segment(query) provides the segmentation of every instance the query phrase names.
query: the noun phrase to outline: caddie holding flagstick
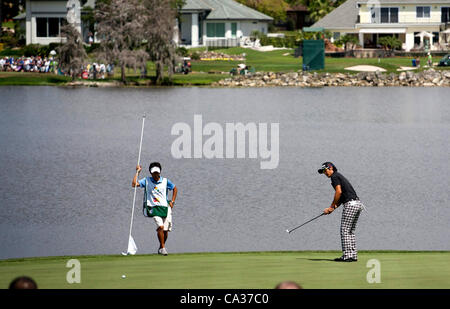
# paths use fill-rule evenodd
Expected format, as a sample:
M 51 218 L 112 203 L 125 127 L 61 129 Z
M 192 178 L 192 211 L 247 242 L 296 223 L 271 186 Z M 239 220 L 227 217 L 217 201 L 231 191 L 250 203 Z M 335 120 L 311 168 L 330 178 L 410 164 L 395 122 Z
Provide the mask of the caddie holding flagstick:
M 136 173 L 132 183 L 132 187 L 139 187 L 144 188 L 144 206 L 143 210 L 145 216 L 152 217 L 157 226 L 156 231 L 160 246 L 157 254 L 168 255 L 165 245 L 168 237 L 168 232 L 172 230 L 172 209 L 174 206 L 177 195 L 177 188 L 169 179 L 161 177 L 161 164 L 157 162 L 150 163 L 149 169 L 151 176 L 143 178 L 137 181 L 138 174 L 141 172 L 142 168 L 139 164 L 136 168 Z M 168 202 L 168 191 L 173 189 L 172 200 Z
M 340 231 L 341 237 L 341 242 L 343 254 L 341 257 L 334 259 L 338 262 L 357 262 L 357 254 L 355 234 L 357 221 L 364 206 L 358 197 L 353 187 L 347 179 L 341 174 L 337 170 L 336 166 L 331 162 L 324 162 L 318 172 L 319 174 L 323 174 L 331 179 L 331 183 L 335 191 L 334 197 L 330 207 L 323 210 L 326 215 L 331 214 L 336 208 L 342 204 L 343 208 Z

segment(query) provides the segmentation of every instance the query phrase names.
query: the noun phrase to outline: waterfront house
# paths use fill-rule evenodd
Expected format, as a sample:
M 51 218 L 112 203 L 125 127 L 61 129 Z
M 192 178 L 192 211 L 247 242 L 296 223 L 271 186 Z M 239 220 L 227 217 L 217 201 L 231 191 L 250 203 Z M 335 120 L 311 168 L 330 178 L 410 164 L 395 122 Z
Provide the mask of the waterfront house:
M 317 22 L 311 27 L 322 27 L 331 32 L 335 41 L 345 34 L 351 34 L 358 37 L 360 46 L 364 48 L 379 48 L 378 39 L 384 36 L 396 36 L 402 43 L 402 49 L 406 51 L 417 50 L 448 50 L 447 35 L 443 32 L 450 27 L 450 0 L 347 0 L 347 1 Z
M 87 42 L 88 32 L 87 26 L 81 22 L 82 6 L 79 0 L 26 0 L 26 13 L 18 16 L 15 19 L 19 20 L 25 24 L 26 36 L 26 44 L 37 44 L 46 45 L 52 43 L 61 43 L 61 38 L 60 34 L 62 25 L 66 22 L 68 10 L 73 11 L 74 25 L 82 34 Z M 95 3 L 95 0 L 86 0 L 84 6 L 94 7 Z
M 201 46 L 211 46 L 238 45 L 251 36 L 252 32 L 256 31 L 267 34 L 269 22 L 273 22 L 273 18 L 232 0 L 187 0 L 180 12 L 181 19 L 173 24 L 177 29 L 174 40 L 179 45 L 196 47 Z M 61 41 L 60 32 L 61 25 L 65 22 L 69 7 L 73 7 L 75 20 L 75 25 L 83 35 L 84 42 L 88 42 L 88 25 L 84 25 L 80 18 L 83 5 L 81 5 L 79 0 L 26 0 L 26 13 L 15 19 L 25 19 L 26 35 L 26 44 L 47 44 Z M 87 0 L 84 6 L 95 7 L 95 0 Z
M 264 34 L 268 34 L 268 24 L 273 21 L 273 18 L 232 0 L 186 0 L 186 3 L 180 11 L 181 15 L 179 26 L 178 44 L 192 47 L 203 46 L 237 46 L 244 40 L 250 37 L 253 31 L 257 31 Z

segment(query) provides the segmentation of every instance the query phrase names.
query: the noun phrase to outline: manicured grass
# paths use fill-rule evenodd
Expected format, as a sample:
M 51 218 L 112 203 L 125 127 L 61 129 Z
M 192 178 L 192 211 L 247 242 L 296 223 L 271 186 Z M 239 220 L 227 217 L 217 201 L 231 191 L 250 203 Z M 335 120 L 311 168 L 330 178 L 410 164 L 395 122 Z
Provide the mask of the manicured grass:
M 181 74 L 177 74 L 173 76 L 172 84 L 175 86 L 188 86 L 192 85 L 197 86 L 204 86 L 212 84 L 212 83 L 228 77 L 229 77 L 229 75 L 217 74 L 213 74 L 193 72 L 193 73 L 187 75 Z
M 43 73 L 35 73 L 13 72 L 0 72 L 0 85 L 35 85 L 39 86 L 54 85 L 62 85 L 66 83 L 72 79 L 69 77 L 61 76 L 53 74 Z
M 268 72 L 296 72 L 302 69 L 302 58 L 293 58 L 294 50 L 290 49 L 276 50 L 268 52 L 263 52 L 242 48 L 237 47 L 225 49 L 215 49 L 214 52 L 224 53 L 230 55 L 239 55 L 246 54 L 246 61 L 211 61 L 191 60 L 192 72 L 204 75 L 193 76 L 196 74 L 182 75 L 174 75 L 174 84 L 188 84 L 191 79 L 198 83 L 203 84 L 211 83 L 219 79 L 228 77 L 228 75 L 219 75 L 203 74 L 210 72 L 210 73 L 229 72 L 232 68 L 236 68 L 239 63 L 244 63 L 257 71 Z M 374 58 L 337 58 L 325 57 L 325 69 L 316 72 L 345 73 L 357 74 L 357 72 L 345 70 L 348 67 L 358 65 L 371 65 L 380 67 L 386 69 L 387 73 L 400 73 L 396 70 L 402 66 L 407 67 L 411 67 L 412 63 L 412 58 L 408 57 Z M 427 59 L 426 57 L 421 57 L 421 68 L 413 72 L 424 71 Z M 154 75 L 154 64 L 149 61 L 148 66 L 149 75 Z M 435 70 L 448 70 L 449 68 L 434 67 Z M 206 48 L 197 48 L 191 50 L 201 52 Z M 117 69 L 116 77 L 120 76 L 120 71 Z M 133 71 L 129 70 L 127 74 L 134 75 Z M 437 62 L 441 59 L 435 57 L 434 62 Z
M 301 71 L 303 63 L 302 58 L 294 58 L 294 49 L 277 50 L 269 52 L 261 52 L 249 49 L 239 48 L 230 48 L 215 50 L 217 52 L 222 52 L 228 54 L 239 54 L 246 53 L 246 59 L 245 63 L 249 66 L 254 67 L 256 71 L 288 72 Z M 412 63 L 412 58 L 408 57 L 401 57 L 379 58 L 339 58 L 325 57 L 325 69 L 317 72 L 344 73 L 348 73 L 357 74 L 344 68 L 357 65 L 374 65 L 386 69 L 388 73 L 400 73 L 396 70 L 402 66 L 407 67 L 411 67 Z M 194 71 L 220 71 L 229 72 L 232 68 L 237 66 L 241 61 L 192 61 L 192 67 Z M 427 60 L 427 57 L 420 57 L 421 67 L 418 71 L 423 71 Z M 441 59 L 436 57 L 432 61 L 437 62 Z M 436 67 L 433 69 L 450 69 L 448 68 L 440 68 Z
M 332 261 L 341 252 L 265 252 L 169 254 L 169 256 L 149 255 L 125 256 L 92 256 L 31 258 L 0 261 L 0 288 L 6 288 L 16 276 L 27 275 L 35 279 L 40 288 L 70 288 L 102 288 L 203 289 L 219 288 L 232 289 L 247 289 L 272 288 L 281 281 L 290 280 L 298 282 L 305 288 L 331 289 L 340 288 L 374 289 L 378 288 L 397 289 L 409 289 L 450 288 L 450 252 L 423 252 L 367 251 L 359 253 L 359 261 L 355 263 L 340 263 Z M 65 277 L 70 269 L 66 267 L 67 261 L 73 258 L 79 259 L 81 266 L 81 283 L 68 284 Z M 367 262 L 372 259 L 377 259 L 380 263 L 380 275 L 381 283 L 368 283 L 366 277 L 373 267 L 367 267 Z M 124 273 L 126 278 L 121 278 Z
M 217 52 L 225 53 L 229 55 L 239 55 L 246 54 L 246 61 L 209 61 L 191 60 L 193 71 L 212 72 L 229 72 L 232 68 L 236 68 L 239 63 L 244 63 L 252 67 L 257 71 L 271 71 L 275 72 L 288 71 L 298 71 L 301 67 L 301 60 L 293 57 L 293 49 L 277 50 L 269 52 L 261 52 L 249 49 L 241 48 L 236 47 L 236 48 L 223 49 L 213 50 Z
M 294 51 L 292 49 L 269 51 L 271 52 L 261 52 L 250 49 L 240 48 L 236 47 L 236 48 L 223 49 L 215 50 L 215 52 L 220 52 L 232 55 L 239 55 L 246 54 L 246 61 L 191 61 L 193 70 L 206 72 L 213 71 L 229 72 L 232 68 L 236 68 L 238 64 L 243 62 L 247 65 L 253 67 L 257 71 L 262 71 L 266 72 L 270 71 L 275 72 L 280 72 L 297 71 L 301 69 L 301 59 L 295 58 L 293 56 Z
M 325 69 L 317 72 L 342 73 L 352 73 L 356 74 L 359 72 L 354 72 L 345 70 L 345 68 L 358 65 L 370 65 L 380 67 L 385 69 L 387 74 L 393 73 L 397 74 L 401 73 L 396 70 L 402 67 L 412 67 L 412 58 L 408 57 L 403 57 L 379 58 L 333 58 L 327 57 L 325 60 Z M 427 57 L 421 57 L 420 59 L 421 67 L 413 72 L 418 72 L 429 69 L 425 66 L 427 62 Z M 450 69 L 450 68 L 438 67 L 432 67 L 436 70 L 441 70 Z M 434 58 L 433 62 L 438 62 L 441 58 Z

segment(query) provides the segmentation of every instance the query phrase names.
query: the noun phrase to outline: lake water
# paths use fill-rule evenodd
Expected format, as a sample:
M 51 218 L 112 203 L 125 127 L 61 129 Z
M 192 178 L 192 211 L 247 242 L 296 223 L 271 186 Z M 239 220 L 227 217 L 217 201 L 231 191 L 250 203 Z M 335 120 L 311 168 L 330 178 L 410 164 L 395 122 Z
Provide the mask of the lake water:
M 285 231 L 314 217 L 330 204 L 334 193 L 329 179 L 316 173 L 322 162 L 331 160 L 350 181 L 368 210 L 361 215 L 357 229 L 357 245 L 360 250 L 384 249 L 409 250 L 450 250 L 449 208 L 450 88 L 331 88 L 317 89 L 283 88 L 241 89 L 183 88 L 120 89 L 39 87 L 0 87 L 0 259 L 19 257 L 97 254 L 120 254 L 127 246 L 133 195 L 131 183 L 137 161 L 143 113 L 147 114 L 142 152 L 143 176 L 148 176 L 148 163 L 159 160 L 163 166 L 163 175 L 178 185 L 179 195 L 174 210 L 174 226 L 167 243 L 168 253 L 221 251 L 340 250 L 339 226 L 342 208 L 287 235 Z M 174 125 L 182 122 L 194 130 L 194 114 L 202 117 L 203 125 L 214 123 L 225 131 L 227 123 L 279 124 L 279 162 L 275 169 L 261 169 L 262 158 L 214 158 L 174 158 L 171 149 L 177 136 L 170 134 Z M 142 216 L 142 191 L 138 190 L 133 231 L 139 254 L 156 253 L 158 246 L 153 220 Z

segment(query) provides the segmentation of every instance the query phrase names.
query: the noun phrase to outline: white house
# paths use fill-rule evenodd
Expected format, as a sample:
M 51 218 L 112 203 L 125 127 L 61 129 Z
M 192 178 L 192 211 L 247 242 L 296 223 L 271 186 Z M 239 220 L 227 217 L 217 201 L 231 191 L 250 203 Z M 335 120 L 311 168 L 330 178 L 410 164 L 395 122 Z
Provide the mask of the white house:
M 432 50 L 446 48 L 445 39 L 446 35 L 442 33 L 450 26 L 450 0 L 347 0 L 347 1 L 317 22 L 311 27 L 322 27 L 333 33 L 333 38 L 337 39 L 344 34 L 354 34 L 358 36 L 360 45 L 366 48 L 378 48 L 378 39 L 383 36 L 395 36 L 401 40 L 403 44 L 402 46 L 405 51 L 409 51 L 412 49 L 427 46 Z
M 238 45 L 240 41 L 250 36 L 253 31 L 257 31 L 267 34 L 268 30 L 268 23 L 273 21 L 273 18 L 232 0 L 186 0 L 186 3 L 180 12 L 182 17 L 179 23 L 179 40 L 178 44 L 195 47 L 199 46 L 218 45 Z
M 268 24 L 273 18 L 259 12 L 232 0 L 186 0 L 186 5 L 180 10 L 181 16 L 177 26 L 178 30 L 174 39 L 177 44 L 191 46 L 201 46 L 223 44 L 238 44 L 240 40 L 248 38 L 254 30 L 264 33 L 268 33 Z M 66 21 L 68 9 L 73 7 L 73 15 L 76 19 L 76 25 L 83 34 L 84 39 L 87 40 L 87 27 L 79 20 L 81 15 L 80 0 L 26 0 L 26 14 L 15 19 L 26 18 L 26 44 L 47 44 L 61 41 L 60 32 L 61 25 Z M 94 8 L 96 0 L 89 0 L 83 5 Z
M 61 27 L 67 20 L 68 12 L 70 12 L 69 16 L 74 19 L 71 21 L 79 31 L 85 30 L 80 19 L 81 13 L 80 0 L 26 0 L 26 14 L 15 19 L 25 19 L 26 39 L 26 44 L 40 44 L 45 45 L 53 42 L 57 43 L 61 42 L 61 37 L 60 35 Z M 84 5 L 94 7 L 95 1 L 96 0 L 88 0 Z

